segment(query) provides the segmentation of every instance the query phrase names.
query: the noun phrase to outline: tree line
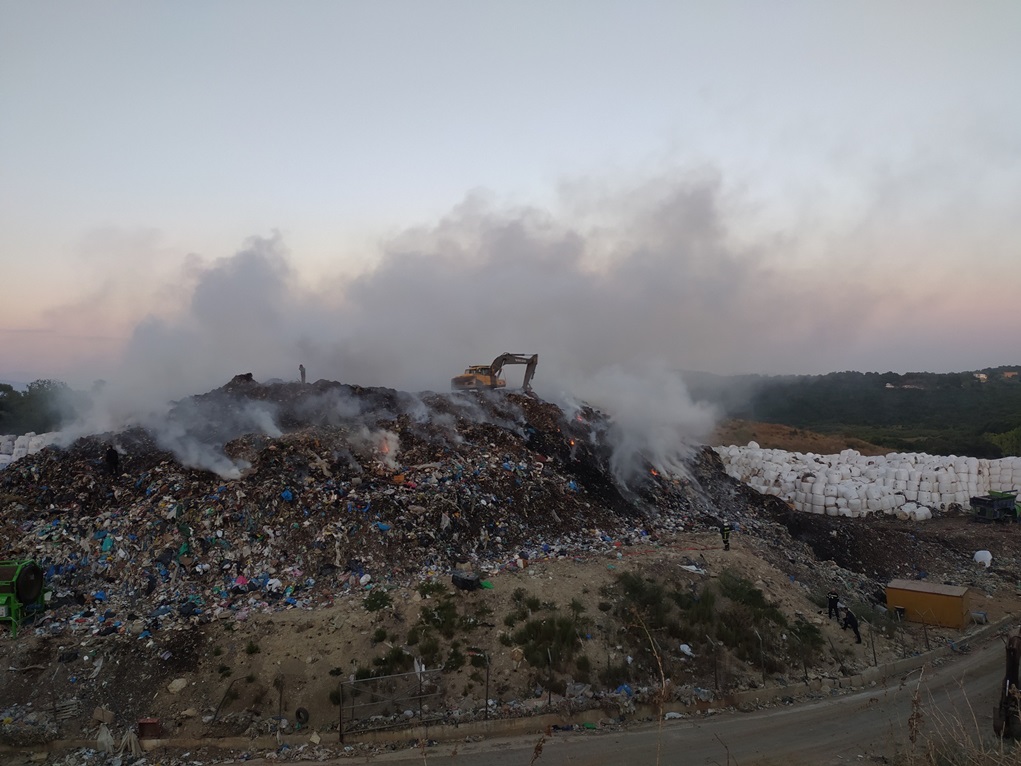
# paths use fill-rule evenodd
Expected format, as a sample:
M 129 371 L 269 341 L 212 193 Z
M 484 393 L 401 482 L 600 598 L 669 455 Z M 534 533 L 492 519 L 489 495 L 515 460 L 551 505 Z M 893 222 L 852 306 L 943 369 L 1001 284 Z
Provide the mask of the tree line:
M 694 375 L 693 395 L 715 402 L 730 417 L 780 424 L 828 434 L 844 434 L 896 451 L 995 458 L 1021 454 L 1021 367 L 1008 366 L 963 373 L 876 373 L 842 372 L 818 376 L 739 376 L 731 379 Z
M 71 414 L 72 399 L 74 395 L 70 388 L 62 382 L 48 379 L 30 382 L 24 391 L 19 391 L 9 384 L 0 384 L 0 434 L 13 434 L 18 435 L 31 432 L 40 433 L 58 430 Z

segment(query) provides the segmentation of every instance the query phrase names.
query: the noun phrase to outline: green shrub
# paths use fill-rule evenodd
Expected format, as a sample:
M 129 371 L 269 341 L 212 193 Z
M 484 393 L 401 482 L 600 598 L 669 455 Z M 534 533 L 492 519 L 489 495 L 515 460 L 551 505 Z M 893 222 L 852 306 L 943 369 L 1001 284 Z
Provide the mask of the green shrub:
M 376 657 L 372 661 L 378 670 L 373 675 L 392 675 L 409 671 L 413 666 L 414 658 L 407 654 L 399 647 L 392 647 L 386 654 L 381 657 Z
M 440 646 L 437 639 L 431 636 L 422 640 L 419 648 L 423 662 L 428 666 L 433 667 L 437 665 L 440 651 Z
M 393 601 L 390 596 L 385 590 L 375 587 L 363 601 L 364 608 L 369 612 L 373 612 L 390 607 Z
M 562 670 L 565 664 L 571 660 L 581 643 L 574 623 L 571 619 L 564 617 L 550 617 L 544 620 L 535 619 L 528 622 L 514 634 L 513 640 L 522 647 L 526 660 L 534 667 L 543 667 L 549 664 L 551 658 L 555 669 Z
M 769 606 L 764 594 L 748 580 L 743 578 L 729 570 L 724 570 L 720 575 L 717 581 L 721 594 L 732 601 L 758 609 L 764 609 Z
M 424 598 L 428 598 L 434 596 L 443 595 L 447 593 L 447 588 L 444 584 L 434 581 L 420 583 L 417 588 L 417 592 Z
M 444 637 L 449 639 L 453 637 L 460 626 L 460 619 L 456 603 L 452 597 L 448 596 L 438 601 L 434 605 L 423 608 L 420 617 L 420 622 L 424 625 L 437 629 Z
M 387 632 L 385 628 L 380 627 L 375 630 L 372 636 L 372 643 L 375 644 L 383 642 L 387 636 Z
M 624 661 L 618 664 L 611 664 L 600 672 L 598 677 L 601 684 L 608 689 L 615 689 L 623 683 L 627 683 L 630 679 L 630 666 Z
M 444 669 L 453 671 L 462 667 L 465 663 L 466 657 L 457 647 L 452 647 L 449 652 L 445 663 L 444 664 Z
M 250 640 L 247 644 L 245 650 L 248 655 L 252 655 L 260 653 L 260 646 L 254 642 Z

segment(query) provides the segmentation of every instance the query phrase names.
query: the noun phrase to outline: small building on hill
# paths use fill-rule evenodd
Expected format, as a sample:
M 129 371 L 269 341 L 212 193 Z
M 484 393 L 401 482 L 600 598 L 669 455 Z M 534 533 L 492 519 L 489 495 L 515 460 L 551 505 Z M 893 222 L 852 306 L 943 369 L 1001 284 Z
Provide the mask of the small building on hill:
M 960 629 L 966 626 L 971 619 L 969 592 L 968 587 L 936 584 L 923 581 L 894 579 L 886 587 L 887 608 L 909 621 Z

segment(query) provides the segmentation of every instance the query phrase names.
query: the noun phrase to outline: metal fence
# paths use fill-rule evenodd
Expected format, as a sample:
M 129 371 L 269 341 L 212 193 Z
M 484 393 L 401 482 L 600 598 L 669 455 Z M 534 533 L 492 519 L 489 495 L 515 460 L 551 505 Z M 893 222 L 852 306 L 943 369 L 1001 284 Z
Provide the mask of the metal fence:
M 342 682 L 338 683 L 339 709 L 339 731 L 340 743 L 344 742 L 345 733 L 372 731 L 414 725 L 425 725 L 442 720 L 444 715 L 439 704 L 442 698 L 442 668 L 432 669 Z

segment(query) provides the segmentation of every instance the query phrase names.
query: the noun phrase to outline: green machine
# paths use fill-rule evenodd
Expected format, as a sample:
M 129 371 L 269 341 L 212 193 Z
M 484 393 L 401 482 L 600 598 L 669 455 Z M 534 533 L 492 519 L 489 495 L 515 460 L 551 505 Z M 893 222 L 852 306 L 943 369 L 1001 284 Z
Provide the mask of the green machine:
M 12 637 L 16 635 L 21 622 L 28 616 L 45 609 L 47 597 L 44 574 L 40 566 L 34 560 L 0 560 L 0 622 L 9 622 Z
M 1009 491 L 1005 492 L 991 491 L 988 495 L 969 498 L 975 521 L 1021 521 L 1021 502 L 1017 501 L 1018 491 Z

